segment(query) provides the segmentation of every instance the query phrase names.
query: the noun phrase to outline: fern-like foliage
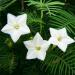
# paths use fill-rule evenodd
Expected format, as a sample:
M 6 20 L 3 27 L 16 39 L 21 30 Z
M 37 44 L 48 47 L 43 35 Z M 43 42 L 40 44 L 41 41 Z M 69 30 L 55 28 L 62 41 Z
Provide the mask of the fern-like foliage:
M 57 75 L 58 74 L 58 75 L 75 75 L 75 46 L 74 45 L 72 45 L 68 47 L 67 52 L 66 53 L 64 53 L 59 50 L 58 50 L 58 48 L 56 48 L 54 50 L 51 50 L 51 48 L 50 47 L 45 62 L 43 63 L 44 65 L 42 65 L 42 68 L 45 69 L 45 71 L 50 75 L 51 74 L 51 75 Z M 72 47 L 73 46 L 73 47 Z
M 1 34 L 0 39 L 0 73 L 2 73 L 4 75 L 6 75 L 6 73 L 9 74 L 7 73 L 11 74 L 13 69 L 14 69 L 15 63 L 15 56 L 12 52 L 12 50 L 8 47 L 11 46 L 11 42 L 10 42 L 6 39 L 5 41 L 5 38 L 6 36 L 3 37 L 1 33 L 0 36 Z M 8 43 L 8 44 L 7 45 L 7 43 Z M 5 72 L 3 72 L 3 71 L 4 71 Z
M 0 0 L 0 11 L 4 10 L 5 9 L 15 2 L 17 0 Z
M 62 5 L 63 7 L 64 3 L 57 1 L 44 1 L 42 2 L 41 0 L 37 1 L 31 0 L 29 0 L 25 2 L 28 2 L 28 6 L 33 6 L 37 8 L 37 10 L 40 10 L 47 11 L 51 14 L 53 14 L 52 11 L 54 10 L 55 11 L 60 9 Z
M 32 33 L 35 33 L 40 31 L 40 24 L 44 24 L 44 23 L 43 19 L 42 21 L 39 15 L 38 16 L 36 11 L 32 13 L 28 13 L 28 23 L 31 29 Z M 34 17 L 34 15 L 35 15 L 35 16 Z
M 54 15 L 50 16 L 50 20 L 49 23 L 50 25 L 49 26 L 60 28 L 61 28 L 65 27 L 68 31 L 70 33 L 74 35 L 75 35 L 75 18 L 74 14 L 68 13 L 67 11 L 63 10 L 58 10 L 60 11 L 56 11 L 56 15 Z

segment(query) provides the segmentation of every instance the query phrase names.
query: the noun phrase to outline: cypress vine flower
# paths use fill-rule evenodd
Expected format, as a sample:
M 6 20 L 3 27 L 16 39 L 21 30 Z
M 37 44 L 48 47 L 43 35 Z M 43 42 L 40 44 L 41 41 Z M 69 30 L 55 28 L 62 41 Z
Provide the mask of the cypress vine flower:
M 50 43 L 57 46 L 64 52 L 66 51 L 68 45 L 75 42 L 72 38 L 69 37 L 65 28 L 59 29 L 59 30 L 52 28 L 50 28 L 51 39 L 50 37 L 49 41 Z
M 7 18 L 7 24 L 3 27 L 1 31 L 5 33 L 9 34 L 14 42 L 18 42 L 17 41 L 20 37 L 22 35 L 30 33 L 30 30 L 26 23 L 27 18 L 27 14 L 19 15 L 20 16 L 15 16 L 11 14 L 8 13 Z
M 46 56 L 46 51 L 48 50 L 50 43 L 49 45 L 48 41 L 44 40 L 43 39 L 39 33 L 36 33 L 35 38 L 34 36 L 33 40 L 25 41 L 24 43 L 26 47 L 28 50 L 26 58 L 29 59 L 33 59 L 38 58 L 36 59 L 44 60 Z

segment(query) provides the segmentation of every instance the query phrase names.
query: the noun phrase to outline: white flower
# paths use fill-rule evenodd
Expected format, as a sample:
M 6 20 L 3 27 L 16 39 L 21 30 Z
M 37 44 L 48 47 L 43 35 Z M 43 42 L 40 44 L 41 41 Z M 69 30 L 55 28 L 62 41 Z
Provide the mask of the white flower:
M 28 49 L 27 56 L 26 58 L 29 59 L 33 59 L 37 58 L 41 60 L 44 60 L 46 55 L 46 51 L 48 50 L 49 45 L 48 41 L 42 39 L 41 35 L 38 33 L 37 33 L 34 38 L 33 40 L 25 41 L 24 43 L 27 49 Z
M 75 41 L 71 38 L 69 37 L 65 28 L 63 28 L 59 30 L 52 28 L 50 28 L 51 38 L 49 40 L 50 43 L 57 46 L 64 52 L 66 51 L 68 44 L 74 43 Z
M 20 37 L 22 35 L 30 33 L 30 30 L 26 23 L 27 17 L 27 15 L 25 14 L 17 16 L 17 17 L 11 14 L 8 14 L 7 17 L 7 24 L 3 27 L 1 31 L 10 35 L 13 41 L 16 42 Z

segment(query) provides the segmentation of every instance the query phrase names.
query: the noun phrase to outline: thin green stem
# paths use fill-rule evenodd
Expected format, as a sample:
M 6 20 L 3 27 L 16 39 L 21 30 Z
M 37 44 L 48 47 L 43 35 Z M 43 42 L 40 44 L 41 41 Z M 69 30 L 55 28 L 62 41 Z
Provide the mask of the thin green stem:
M 41 10 L 41 21 L 43 18 L 43 10 Z M 42 23 L 40 23 L 40 34 L 42 30 Z
M 40 0 L 40 3 L 42 3 L 42 0 Z
M 47 7 L 49 6 L 46 6 L 48 11 L 48 13 L 51 17 L 51 15 L 52 14 L 49 8 Z
M 45 2 L 45 0 L 42 1 Z
M 41 12 L 41 21 L 43 18 L 43 10 L 41 10 L 40 14 Z M 42 23 L 40 23 L 40 35 L 41 33 L 43 26 L 42 28 Z M 42 4 L 42 0 L 40 0 L 41 5 Z
M 16 2 L 16 0 L 12 0 L 11 2 L 6 5 L 5 5 L 0 8 L 0 12 L 1 11 L 5 9 L 11 5 L 12 4 Z
M 67 0 L 64 1 L 67 2 Z
M 55 45 L 53 45 L 52 48 L 52 50 L 57 46 Z

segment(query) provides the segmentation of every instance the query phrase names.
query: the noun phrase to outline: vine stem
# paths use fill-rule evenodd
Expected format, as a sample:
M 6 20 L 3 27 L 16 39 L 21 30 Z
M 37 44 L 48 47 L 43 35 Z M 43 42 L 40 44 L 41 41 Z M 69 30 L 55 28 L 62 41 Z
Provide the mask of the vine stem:
M 43 11 L 41 9 L 41 21 L 43 18 Z M 40 34 L 42 30 L 42 23 L 40 23 Z
M 41 12 L 41 21 L 43 18 L 43 10 L 41 10 L 40 14 Z M 41 35 L 42 27 L 42 23 L 40 23 L 40 33 Z M 42 0 L 40 0 L 41 5 L 42 4 Z
M 21 0 L 21 10 L 24 11 L 24 0 Z
M 67 2 L 67 0 L 64 1 Z

